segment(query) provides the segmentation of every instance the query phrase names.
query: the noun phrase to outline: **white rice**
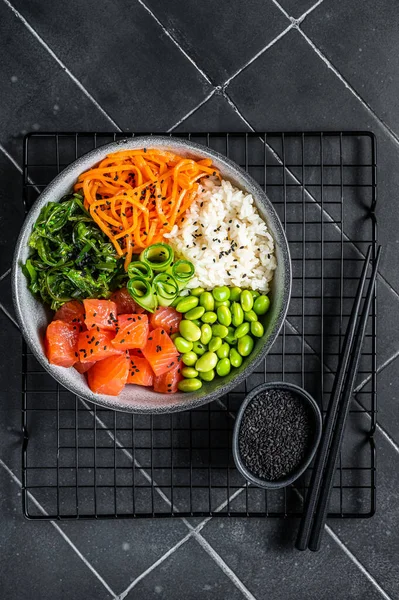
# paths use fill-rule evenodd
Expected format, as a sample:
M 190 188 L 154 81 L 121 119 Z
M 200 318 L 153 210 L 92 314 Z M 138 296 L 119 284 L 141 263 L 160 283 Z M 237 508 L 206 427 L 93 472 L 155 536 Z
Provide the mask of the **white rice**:
M 209 289 L 222 285 L 235 286 L 257 290 L 267 293 L 276 267 L 276 261 L 274 253 L 274 242 L 265 223 L 257 212 L 252 195 L 247 194 L 235 187 L 228 181 L 209 178 L 200 187 L 196 199 L 184 216 L 184 220 L 180 227 L 175 226 L 170 233 L 165 235 L 177 255 L 191 261 L 195 268 L 195 276 L 187 286 L 193 288 L 199 286 Z

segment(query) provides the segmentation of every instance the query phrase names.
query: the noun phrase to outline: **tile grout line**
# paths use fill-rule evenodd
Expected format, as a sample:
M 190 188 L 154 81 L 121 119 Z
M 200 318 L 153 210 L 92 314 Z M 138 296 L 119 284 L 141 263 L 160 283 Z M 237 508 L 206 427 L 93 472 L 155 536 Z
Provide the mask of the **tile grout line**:
M 325 525 L 325 529 L 330 536 L 341 549 L 352 561 L 382 596 L 386 600 L 393 600 L 385 591 L 377 581 L 357 558 L 342 541 L 336 533 L 327 525 Z
M 23 172 L 21 167 L 13 156 L 6 150 L 2 144 L 0 144 L 0 150 L 12 163 L 17 170 L 22 174 Z
M 86 566 L 97 578 L 105 588 L 112 595 L 115 600 L 117 600 L 117 596 L 107 583 L 91 564 L 79 550 L 68 536 L 55 521 L 50 521 L 51 524 Z M 0 457 L 0 464 L 3 468 L 17 485 L 21 489 L 23 488 L 22 483 L 14 473 Z M 47 512 L 30 491 L 28 495 L 36 506 L 44 516 L 48 516 Z
M 61 68 L 72 80 L 83 93 L 109 121 L 114 127 L 120 131 L 122 131 L 118 125 L 101 105 L 97 101 L 83 85 L 79 80 L 62 61 L 51 48 L 23 16 L 11 3 L 9 0 L 3 0 L 7 7 L 13 12 L 14 16 L 20 20 L 23 24 L 35 38 L 57 63 Z
M 211 99 L 210 98 L 214 96 L 218 89 L 214 88 L 199 104 L 192 109 L 175 123 L 175 124 L 168 129 L 167 128 L 167 133 L 170 133 L 177 127 L 193 114 L 207 102 Z
M 297 23 L 302 23 L 308 15 L 312 13 L 318 6 L 324 2 L 324 0 L 318 0 L 317 2 L 306 11 L 297 19 L 296 20 Z

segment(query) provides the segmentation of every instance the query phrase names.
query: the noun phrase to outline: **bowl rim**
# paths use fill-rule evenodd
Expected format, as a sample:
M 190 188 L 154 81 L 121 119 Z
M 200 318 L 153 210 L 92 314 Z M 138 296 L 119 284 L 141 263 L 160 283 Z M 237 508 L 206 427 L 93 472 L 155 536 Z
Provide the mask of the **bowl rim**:
M 103 407 L 123 412 L 147 414 L 155 414 L 177 412 L 192 409 L 210 402 L 224 395 L 246 379 L 268 352 L 275 341 L 284 323 L 289 306 L 292 284 L 292 268 L 289 247 L 284 229 L 273 205 L 261 187 L 247 172 L 231 159 L 212 149 L 184 138 L 152 135 L 141 135 L 130 138 L 126 138 L 100 146 L 84 154 L 71 163 L 52 180 L 40 194 L 28 212 L 19 234 L 15 247 L 12 268 L 12 291 L 14 307 L 18 323 L 24 338 L 36 359 L 58 383 L 79 397 Z M 257 356 L 235 377 L 199 398 L 193 393 L 182 393 L 173 395 L 182 397 L 180 402 L 164 405 L 154 401 L 154 405 L 118 402 L 118 397 L 94 394 L 88 387 L 85 395 L 71 383 L 63 380 L 61 368 L 49 364 L 41 348 L 30 340 L 30 328 L 27 326 L 19 292 L 19 282 L 21 278 L 19 261 L 27 228 L 31 228 L 37 217 L 36 213 L 51 199 L 51 193 L 59 200 L 61 196 L 58 187 L 72 172 L 81 172 L 98 162 L 109 153 L 120 150 L 142 147 L 167 147 L 177 151 L 196 152 L 216 160 L 242 180 L 242 186 L 252 188 L 251 192 L 262 198 L 262 202 L 271 216 L 280 239 L 278 241 L 284 260 L 282 281 L 283 293 L 282 307 L 271 332 Z
M 232 446 L 235 464 L 240 473 L 251 483 L 258 487 L 266 489 L 280 489 L 288 486 L 295 482 L 306 470 L 313 459 L 315 455 L 321 438 L 322 430 L 322 418 L 320 409 L 314 398 L 303 388 L 295 384 L 281 381 L 267 382 L 259 385 L 249 392 L 241 405 L 237 414 L 234 426 Z M 239 448 L 239 432 L 243 416 L 247 407 L 255 398 L 261 392 L 273 389 L 291 391 L 298 395 L 312 411 L 315 419 L 315 430 L 312 445 L 305 459 L 292 473 L 277 481 L 269 481 L 258 477 L 249 471 L 242 460 Z

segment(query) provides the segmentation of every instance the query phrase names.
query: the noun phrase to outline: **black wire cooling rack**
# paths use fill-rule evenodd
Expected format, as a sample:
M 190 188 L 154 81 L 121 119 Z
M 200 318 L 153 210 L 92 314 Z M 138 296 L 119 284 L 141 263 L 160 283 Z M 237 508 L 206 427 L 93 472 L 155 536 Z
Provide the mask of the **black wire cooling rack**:
M 288 317 L 281 333 L 264 363 L 241 385 L 229 394 L 206 406 L 188 412 L 157 416 L 117 413 L 88 404 L 61 387 L 41 368 L 24 344 L 23 351 L 23 507 L 26 516 L 33 519 L 53 519 L 206 516 L 300 516 L 310 476 L 308 471 L 295 488 L 266 492 L 247 485 L 234 467 L 231 451 L 231 439 L 235 413 L 247 391 L 266 380 L 285 380 L 304 386 L 318 401 L 325 412 L 337 363 L 341 338 L 349 316 L 365 251 L 370 243 L 376 246 L 376 152 L 374 135 L 368 132 L 302 133 L 237 133 L 177 134 L 225 154 L 246 169 L 266 191 L 283 223 L 289 240 L 293 269 L 293 291 Z M 375 449 L 373 438 L 376 419 L 376 301 L 374 297 L 359 375 L 358 390 L 353 402 L 334 482 L 330 517 L 368 517 L 375 512 Z M 134 134 L 84 133 L 34 133 L 26 136 L 23 168 L 25 205 L 28 210 L 39 193 L 66 165 L 93 148 Z M 367 379 L 367 392 L 360 385 Z

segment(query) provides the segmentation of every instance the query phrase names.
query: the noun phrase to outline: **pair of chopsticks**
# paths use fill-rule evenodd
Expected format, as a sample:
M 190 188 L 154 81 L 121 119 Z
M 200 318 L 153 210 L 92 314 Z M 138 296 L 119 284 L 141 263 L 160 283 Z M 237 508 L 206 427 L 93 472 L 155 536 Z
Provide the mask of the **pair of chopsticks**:
M 316 459 L 296 542 L 296 548 L 300 550 L 309 549 L 313 551 L 319 550 L 327 516 L 329 500 L 332 488 L 337 459 L 341 447 L 346 419 L 360 361 L 362 346 L 368 319 L 382 246 L 379 246 L 374 260 L 362 311 L 359 323 L 358 318 L 372 250 L 370 245 L 367 253 L 343 344 L 338 367 L 334 380 L 328 409 L 324 424 L 323 433 Z

